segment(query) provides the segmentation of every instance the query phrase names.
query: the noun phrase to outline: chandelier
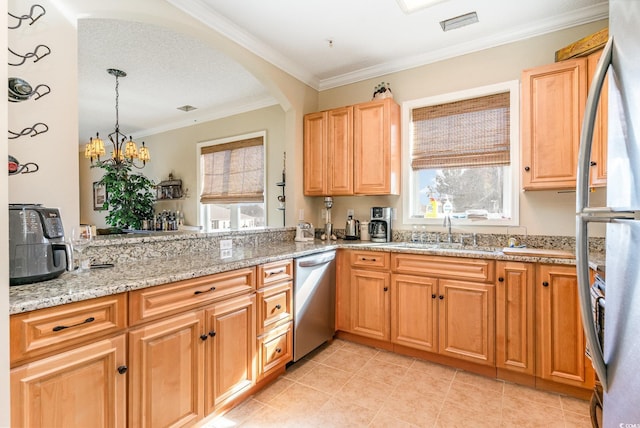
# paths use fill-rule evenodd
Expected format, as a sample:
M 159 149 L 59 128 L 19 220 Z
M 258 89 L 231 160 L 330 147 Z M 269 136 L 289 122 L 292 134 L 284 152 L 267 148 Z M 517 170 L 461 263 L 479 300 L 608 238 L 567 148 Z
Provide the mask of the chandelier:
M 107 135 L 113 146 L 111 158 L 104 161 L 100 161 L 100 156 L 105 155 L 105 149 L 103 140 L 99 137 L 99 133 L 86 144 L 85 149 L 85 158 L 90 159 L 92 164 L 95 159 L 98 165 L 110 163 L 117 167 L 128 165 L 138 168 L 143 168 L 150 159 L 150 154 L 148 149 L 143 141 L 139 151 L 136 144 L 131 137 L 127 137 L 120 131 L 119 124 L 119 112 L 118 108 L 119 94 L 119 78 L 127 76 L 124 71 L 110 68 L 106 70 L 110 75 L 114 76 L 116 80 L 115 90 L 116 96 L 115 100 L 116 120 L 114 132 Z M 142 162 L 142 164 L 136 164 L 136 160 Z

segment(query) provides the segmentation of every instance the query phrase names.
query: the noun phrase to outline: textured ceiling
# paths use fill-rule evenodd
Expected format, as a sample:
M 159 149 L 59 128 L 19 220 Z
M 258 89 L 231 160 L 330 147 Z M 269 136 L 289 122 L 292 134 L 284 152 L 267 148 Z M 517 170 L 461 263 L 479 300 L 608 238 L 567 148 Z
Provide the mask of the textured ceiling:
M 313 87 L 322 90 L 374 77 L 607 17 L 608 2 L 596 0 L 539 0 L 532 2 L 505 0 L 447 0 L 411 14 L 404 14 L 394 0 L 164 0 Z M 112 19 L 78 19 L 80 131 L 81 144 L 98 131 L 104 136 L 113 130 L 115 122 L 115 78 L 105 72 L 107 68 L 120 68 L 129 74 L 120 80 L 120 129 L 127 134 L 142 136 L 277 103 L 262 84 L 239 64 L 204 43 L 157 26 Z M 444 33 L 438 21 L 476 10 L 480 23 Z M 199 109 L 186 113 L 176 109 L 186 103 Z M 77 0 L 60 0 L 76 3 L 80 10 L 83 3 Z

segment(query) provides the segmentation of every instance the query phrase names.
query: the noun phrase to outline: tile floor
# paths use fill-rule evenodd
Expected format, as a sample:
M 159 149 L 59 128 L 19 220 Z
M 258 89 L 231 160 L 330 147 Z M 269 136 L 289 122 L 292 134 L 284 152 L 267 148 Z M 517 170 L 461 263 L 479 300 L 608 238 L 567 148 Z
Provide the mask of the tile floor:
M 334 340 L 289 367 L 286 373 L 268 387 L 251 397 L 230 412 L 208 423 L 205 428 L 256 427 L 494 427 L 591 427 L 588 402 L 483 377 L 444 366 L 340 340 Z

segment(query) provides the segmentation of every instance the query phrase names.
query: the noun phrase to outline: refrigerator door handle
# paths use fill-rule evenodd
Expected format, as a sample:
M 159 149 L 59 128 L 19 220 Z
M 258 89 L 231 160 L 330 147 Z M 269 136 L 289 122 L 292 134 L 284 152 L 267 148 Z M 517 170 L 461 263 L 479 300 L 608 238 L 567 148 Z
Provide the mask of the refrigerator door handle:
M 581 132 L 577 174 L 576 199 L 576 263 L 581 314 L 584 331 L 591 351 L 591 357 L 592 363 L 604 390 L 607 391 L 607 371 L 602 351 L 595 328 L 591 306 L 590 288 L 588 260 L 588 221 L 596 221 L 597 217 L 593 217 L 594 211 L 587 208 L 588 204 L 590 162 L 596 113 L 603 84 L 612 59 L 613 38 L 611 36 L 604 48 L 596 69 L 588 94 Z M 596 210 L 601 214 L 607 210 Z M 604 221 L 610 220 L 604 216 Z

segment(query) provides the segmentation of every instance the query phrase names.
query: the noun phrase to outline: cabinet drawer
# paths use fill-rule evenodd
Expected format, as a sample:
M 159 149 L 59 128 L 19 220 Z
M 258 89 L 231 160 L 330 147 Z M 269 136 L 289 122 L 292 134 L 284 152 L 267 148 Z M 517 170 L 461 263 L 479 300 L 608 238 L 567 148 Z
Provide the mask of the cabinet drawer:
M 10 356 L 12 365 L 16 362 L 39 356 L 71 346 L 91 341 L 126 328 L 127 299 L 125 293 L 87 300 L 10 316 Z
M 268 375 L 270 371 L 277 369 L 292 360 L 292 322 L 290 322 L 272 331 L 268 334 L 259 339 L 260 365 L 260 372 L 259 379 Z
M 273 286 L 266 287 L 258 291 L 258 336 L 272 328 L 276 326 L 292 320 L 293 315 L 292 281 L 281 284 L 277 284 Z
M 255 290 L 255 268 L 246 268 L 168 284 L 130 292 L 130 302 L 129 319 L 131 325 L 144 321 L 157 318 L 220 300 L 224 298 L 249 292 Z
M 414 274 L 444 278 L 461 279 L 484 282 L 493 282 L 495 277 L 495 263 L 493 260 L 475 259 L 469 259 L 453 257 L 430 256 L 410 254 L 393 254 L 391 258 L 392 269 L 395 273 Z
M 258 288 L 270 284 L 282 281 L 293 279 L 293 264 L 291 259 L 268 263 L 258 266 Z
M 370 251 L 358 251 L 350 251 L 350 262 L 352 267 L 362 267 L 384 269 L 388 269 L 390 265 L 390 254 L 386 252 Z

